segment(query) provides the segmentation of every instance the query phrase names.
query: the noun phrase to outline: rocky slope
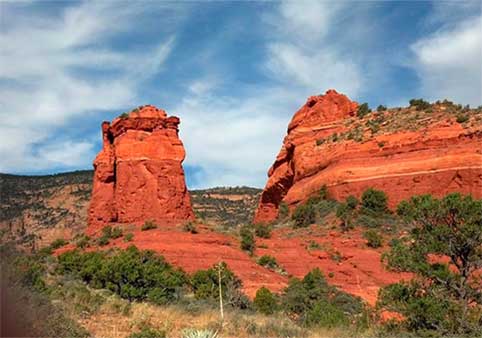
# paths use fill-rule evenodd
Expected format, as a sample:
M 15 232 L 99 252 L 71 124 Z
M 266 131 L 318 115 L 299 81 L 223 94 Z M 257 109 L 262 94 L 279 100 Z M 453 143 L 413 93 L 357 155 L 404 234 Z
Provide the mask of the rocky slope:
M 94 177 L 92 197 L 89 213 L 89 232 L 91 233 L 111 222 L 127 223 L 132 222 L 143 222 L 147 220 L 159 221 L 166 219 L 193 220 L 194 216 L 189 195 L 187 191 L 182 163 L 185 157 L 185 151 L 182 143 L 178 136 L 178 127 L 180 120 L 176 117 L 168 117 L 164 111 L 152 106 L 142 106 L 126 115 L 115 119 L 111 122 L 102 122 L 103 148 L 94 161 Z
M 426 106 L 416 105 L 406 108 L 387 109 L 382 107 L 379 112 L 372 112 L 362 117 L 357 116 L 358 104 L 333 90 L 328 90 L 325 95 L 310 97 L 304 106 L 294 115 L 280 151 L 268 174 L 269 178 L 263 191 L 255 217 L 257 223 L 273 221 L 277 216 L 280 203 L 285 201 L 291 209 L 314 194 L 325 184 L 331 196 L 339 200 L 351 195 L 359 197 L 366 188 L 371 187 L 385 191 L 389 198 L 389 207 L 394 207 L 402 200 L 417 194 L 428 193 L 441 196 L 454 191 L 469 193 L 478 198 L 482 197 L 482 109 L 467 109 L 447 101 Z
M 4 174 L 0 174 L 0 229 L 1 235 L 16 240 L 20 244 L 29 248 L 46 246 L 56 239 L 61 238 L 70 239 L 86 230 L 89 204 L 92 190 L 93 171 L 88 170 L 75 172 L 41 176 L 24 176 Z M 199 219 L 206 223 L 223 227 L 232 228 L 239 224 L 248 223 L 252 220 L 261 190 L 249 187 L 221 187 L 215 188 L 189 191 L 195 213 Z
M 53 175 L 39 176 L 23 176 L 0 174 L 0 229 L 3 237 L 13 239 L 23 246 L 29 248 L 42 247 L 59 238 L 71 238 L 85 230 L 87 222 L 87 210 L 90 200 L 92 185 L 92 171 L 80 171 Z
M 190 191 L 192 201 L 196 216 L 205 223 L 222 225 L 227 228 L 231 228 L 241 224 L 247 224 L 251 222 L 253 218 L 255 210 L 257 206 L 261 189 L 246 187 L 220 187 L 207 189 Z

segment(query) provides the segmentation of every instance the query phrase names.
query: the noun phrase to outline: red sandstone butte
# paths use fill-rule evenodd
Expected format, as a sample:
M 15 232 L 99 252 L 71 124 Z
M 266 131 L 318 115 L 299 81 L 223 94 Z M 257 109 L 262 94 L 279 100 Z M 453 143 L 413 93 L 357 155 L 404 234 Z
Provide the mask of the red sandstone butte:
M 277 217 L 279 204 L 284 201 L 291 209 L 307 199 L 325 185 L 333 198 L 340 200 L 352 195 L 359 197 L 366 188 L 371 187 L 385 191 L 389 199 L 389 205 L 392 209 L 402 200 L 418 194 L 429 193 L 439 197 L 451 192 L 459 192 L 472 195 L 477 198 L 482 198 L 482 126 L 480 119 L 472 118 L 470 124 L 465 127 L 455 121 L 455 114 L 444 114 L 444 107 L 436 107 L 427 124 L 419 128 L 399 128 L 393 131 L 388 128 L 382 129 L 380 133 L 371 136 L 365 127 L 363 141 L 348 140 L 320 142 L 318 140 L 328 140 L 336 133 L 340 134 L 349 130 L 359 119 L 355 116 L 358 104 L 334 90 L 328 90 L 325 95 L 311 97 L 295 114 L 288 127 L 288 133 L 283 142 L 282 148 L 268 173 L 268 180 L 260 199 L 254 222 L 259 223 L 272 221 Z M 393 118 L 394 111 L 386 111 L 385 119 Z M 364 123 L 371 117 L 362 118 Z
M 194 218 L 189 194 L 186 187 L 182 163 L 185 157 L 185 151 L 178 134 L 179 117 L 167 117 L 166 112 L 153 106 L 148 105 L 130 112 L 127 117 L 114 119 L 112 123 L 102 122 L 103 147 L 94 161 L 94 176 L 93 189 L 89 212 L 89 225 L 88 232 L 94 232 L 105 225 L 112 222 L 123 223 L 143 222 L 147 220 L 160 221 L 167 219 L 172 220 L 189 220 Z

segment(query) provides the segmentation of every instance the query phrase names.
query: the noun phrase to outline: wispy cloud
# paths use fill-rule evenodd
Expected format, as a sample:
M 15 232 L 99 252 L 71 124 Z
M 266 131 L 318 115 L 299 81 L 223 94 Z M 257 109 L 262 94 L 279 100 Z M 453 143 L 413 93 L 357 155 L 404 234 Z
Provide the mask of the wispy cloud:
M 0 119 L 0 171 L 27 172 L 90 167 L 100 140 L 98 122 L 139 104 L 153 103 L 182 118 L 181 135 L 187 151 L 186 165 L 195 171 L 189 171 L 191 188 L 218 185 L 264 185 L 267 170 L 278 152 L 290 118 L 309 96 L 319 94 L 332 87 L 345 93 L 353 99 L 385 104 L 405 102 L 414 94 L 431 99 L 447 97 L 462 103 L 480 104 L 481 45 L 480 2 L 408 2 L 307 1 L 204 3 L 140 2 L 90 1 L 58 3 L 0 3 Z
M 164 34 L 152 46 L 147 46 L 140 51 L 125 50 L 113 47 L 109 40 L 117 34 L 124 33 L 135 27 L 137 22 L 135 18 L 149 9 L 138 4 L 117 6 L 115 2 L 86 2 L 64 8 L 59 14 L 36 13 L 40 10 L 12 4 L 2 4 L 2 28 L 0 32 L 0 43 L 2 50 L 0 57 L 0 101 L 2 120 L 0 131 L 0 171 L 18 171 L 44 168 L 89 166 L 93 157 L 93 140 L 83 139 L 76 141 L 67 139 L 62 145 L 66 147 L 63 156 L 59 156 L 57 148 L 50 143 L 51 134 L 76 117 L 101 111 L 114 110 L 138 104 L 138 89 L 142 82 L 157 73 L 170 54 L 175 42 L 174 34 Z
M 482 16 L 478 16 L 461 21 L 454 25 L 449 25 L 438 30 L 428 36 L 421 38 L 412 45 L 411 49 L 415 55 L 413 66 L 419 74 L 421 85 L 421 95 L 433 100 L 437 99 L 446 98 L 465 104 L 482 105 Z M 441 15 L 438 11 L 436 15 Z

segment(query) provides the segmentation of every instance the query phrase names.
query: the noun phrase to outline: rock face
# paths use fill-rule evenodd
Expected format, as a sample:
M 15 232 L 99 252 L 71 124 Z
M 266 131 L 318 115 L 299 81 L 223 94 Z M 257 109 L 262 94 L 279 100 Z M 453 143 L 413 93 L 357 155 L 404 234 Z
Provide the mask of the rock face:
M 451 192 L 469 193 L 478 198 L 482 198 L 482 111 L 478 109 L 457 113 L 452 103 L 433 105 L 425 111 L 420 111 L 413 107 L 396 109 L 373 113 L 361 118 L 355 117 L 358 104 L 333 90 L 328 90 L 325 95 L 310 97 L 304 106 L 294 115 L 280 151 L 268 174 L 269 178 L 261 197 L 254 221 L 258 223 L 272 221 L 277 217 L 279 204 L 283 201 L 292 209 L 326 185 L 331 197 L 340 200 L 352 195 L 359 197 L 366 188 L 371 187 L 385 191 L 389 199 L 389 206 L 393 208 L 402 200 L 417 194 L 430 193 L 439 197 Z M 455 121 L 457 114 L 463 114 L 469 118 L 463 124 Z
M 164 219 L 172 219 L 184 220 L 195 219 L 186 185 L 182 163 L 185 157 L 185 151 L 182 143 L 178 136 L 178 127 L 180 120 L 176 117 L 168 117 L 164 111 L 152 106 L 144 106 L 131 112 L 126 116 L 114 119 L 112 123 L 102 122 L 103 148 L 97 156 L 94 162 L 95 169 L 91 202 L 89 210 L 89 232 L 94 232 L 106 224 L 113 222 L 121 223 L 140 222 L 147 220 L 160 221 Z

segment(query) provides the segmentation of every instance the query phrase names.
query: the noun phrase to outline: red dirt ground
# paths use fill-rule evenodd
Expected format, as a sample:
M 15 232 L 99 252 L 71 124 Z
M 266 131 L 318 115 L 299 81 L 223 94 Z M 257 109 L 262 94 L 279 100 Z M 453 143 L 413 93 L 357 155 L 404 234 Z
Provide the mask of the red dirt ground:
M 289 276 L 301 278 L 311 270 L 317 267 L 324 273 L 329 283 L 338 287 L 347 292 L 360 297 L 371 305 L 375 304 L 379 287 L 405 279 L 409 279 L 411 275 L 404 273 L 395 273 L 385 270 L 380 260 L 383 249 L 372 249 L 367 247 L 360 230 L 356 229 L 346 233 L 331 231 L 315 225 L 305 229 L 296 231 L 286 228 L 273 231 L 271 239 L 256 239 L 257 248 L 253 257 L 240 250 L 238 240 L 231 236 L 214 232 L 205 226 L 197 225 L 198 234 L 191 234 L 171 224 L 147 231 L 140 231 L 140 225 L 132 225 L 124 229 L 124 233 L 130 232 L 134 233 L 134 241 L 125 243 L 122 237 L 112 241 L 106 246 L 99 248 L 93 247 L 88 250 L 105 249 L 113 247 L 125 248 L 133 244 L 139 248 L 153 250 L 164 256 L 168 262 L 180 267 L 189 273 L 208 268 L 220 261 L 226 262 L 231 270 L 243 280 L 243 290 L 251 299 L 260 287 L 265 286 L 275 292 L 280 292 L 287 284 Z M 256 258 L 266 254 L 274 256 L 281 267 L 285 269 L 287 276 L 260 266 L 256 263 Z M 318 243 L 322 249 L 312 250 L 307 249 L 311 240 Z M 73 249 L 72 245 L 57 250 L 56 254 Z

